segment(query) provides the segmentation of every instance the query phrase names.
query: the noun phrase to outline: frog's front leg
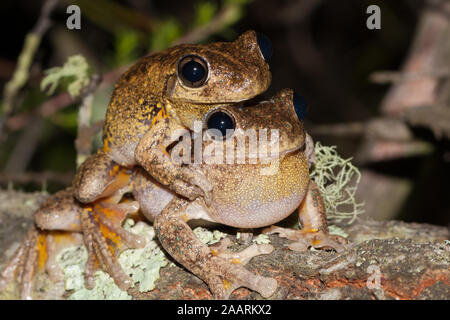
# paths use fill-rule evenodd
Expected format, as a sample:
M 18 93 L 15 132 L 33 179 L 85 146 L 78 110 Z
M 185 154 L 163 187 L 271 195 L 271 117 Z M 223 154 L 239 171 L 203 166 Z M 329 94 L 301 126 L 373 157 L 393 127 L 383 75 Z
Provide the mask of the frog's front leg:
M 347 240 L 341 236 L 329 234 L 327 224 L 325 207 L 317 184 L 311 180 L 308 187 L 307 193 L 299 209 L 299 219 L 302 226 L 302 230 L 289 229 L 275 226 L 265 229 L 263 233 L 270 234 L 278 233 L 280 237 L 281 237 L 296 241 L 288 245 L 289 249 L 296 251 L 306 251 L 309 247 L 320 248 L 331 248 L 339 252 L 343 251 L 346 247 Z
M 154 224 L 156 234 L 163 246 L 169 254 L 189 270 L 207 283 L 215 298 L 222 299 L 226 299 L 236 289 L 240 287 L 245 287 L 257 291 L 264 297 L 269 297 L 273 294 L 277 287 L 277 281 L 272 278 L 263 277 L 255 274 L 244 268 L 242 264 L 246 261 L 249 255 L 252 256 L 269 253 L 271 250 L 260 249 L 260 250 L 253 248 L 249 250 L 241 252 L 240 261 L 234 256 L 229 255 L 225 257 L 217 254 L 217 248 L 211 248 L 202 243 L 196 236 L 186 222 L 197 217 L 189 212 L 187 201 L 183 200 L 179 198 L 175 198 L 155 219 Z
M 186 131 L 185 129 L 169 118 L 158 121 L 153 125 L 140 141 L 137 146 L 135 152 L 135 161 L 139 164 L 152 176 L 158 181 L 176 193 L 191 200 L 193 200 L 199 196 L 203 196 L 206 202 L 210 204 L 211 196 L 212 186 L 201 171 L 192 166 L 183 166 L 174 162 L 167 150 L 170 145 L 181 137 Z

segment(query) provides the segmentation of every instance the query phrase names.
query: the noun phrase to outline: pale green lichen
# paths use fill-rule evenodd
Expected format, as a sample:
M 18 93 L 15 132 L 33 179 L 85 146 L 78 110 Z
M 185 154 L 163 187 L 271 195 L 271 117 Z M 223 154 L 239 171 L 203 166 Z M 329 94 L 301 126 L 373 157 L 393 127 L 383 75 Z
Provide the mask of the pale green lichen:
M 152 227 L 142 222 L 136 224 L 129 218 L 124 225 L 124 228 L 136 234 L 144 235 L 147 240 L 147 244 L 145 248 L 137 249 L 128 249 L 121 253 L 118 260 L 125 272 L 131 276 L 134 284 L 138 284 L 138 291 L 143 292 L 153 290 L 155 286 L 155 282 L 159 277 L 159 270 L 164 266 L 168 265 L 168 261 L 164 253 L 153 239 L 154 237 L 154 232 Z M 84 246 L 64 249 L 57 257 L 57 262 L 64 272 L 65 278 L 65 290 L 74 290 L 69 299 L 75 300 L 84 299 L 103 299 L 126 300 L 132 298 L 127 292 L 120 290 L 109 275 L 102 271 L 97 271 L 95 274 L 96 286 L 91 290 L 84 288 L 83 270 L 87 260 L 87 253 Z
M 271 242 L 268 235 L 264 234 L 260 234 L 252 239 L 252 243 L 253 242 L 257 244 L 270 244 Z
M 63 79 L 68 80 L 69 82 L 67 89 L 72 98 L 74 98 L 80 95 L 82 89 L 90 83 L 90 69 L 89 65 L 84 57 L 80 55 L 75 55 L 70 57 L 69 57 L 62 67 L 57 67 L 51 68 L 45 71 L 46 76 L 41 80 L 41 90 L 44 91 L 46 90 L 48 94 L 53 94 L 56 89 Z
M 347 159 L 340 157 L 336 151 L 336 146 L 322 146 L 318 141 L 315 145 L 316 162 L 311 172 L 311 179 L 317 183 L 323 198 L 328 218 L 337 222 L 348 220 L 349 224 L 353 222 L 359 214 L 364 212 L 363 208 L 364 204 L 357 202 L 355 195 L 361 175 L 358 169 L 351 162 L 351 158 Z
M 343 237 L 346 238 L 348 237 L 348 234 L 341 228 L 335 225 L 330 225 L 329 228 L 329 233 L 333 235 L 338 235 Z
M 209 245 L 219 242 L 219 241 L 227 236 L 228 235 L 224 233 L 217 230 L 212 231 L 212 232 L 202 227 L 198 227 L 193 230 L 193 231 L 199 240 L 203 243 Z

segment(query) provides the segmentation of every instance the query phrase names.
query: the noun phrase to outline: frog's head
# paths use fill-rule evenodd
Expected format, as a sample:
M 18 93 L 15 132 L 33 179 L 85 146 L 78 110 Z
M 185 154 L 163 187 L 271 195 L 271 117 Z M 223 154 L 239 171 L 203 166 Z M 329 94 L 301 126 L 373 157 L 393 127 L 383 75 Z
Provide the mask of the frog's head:
M 302 97 L 290 89 L 284 89 L 278 93 L 268 101 L 261 102 L 255 105 L 245 106 L 236 106 L 219 107 L 208 112 L 204 117 L 204 127 L 208 129 L 207 133 L 211 138 L 211 143 L 223 143 L 225 152 L 227 147 L 229 148 L 232 141 L 235 156 L 239 155 L 243 156 L 247 159 L 261 159 L 261 154 L 264 154 L 265 150 L 259 150 L 266 147 L 263 143 L 267 140 L 267 157 L 282 157 L 287 154 L 296 151 L 305 147 L 305 131 L 302 123 L 306 113 L 306 103 Z M 245 151 L 242 146 L 245 141 Z
M 267 61 L 270 59 L 272 49 L 268 38 L 253 31 L 247 31 L 233 42 L 219 42 L 203 45 L 180 45 L 171 49 L 166 53 L 171 56 L 167 61 L 171 70 L 166 83 L 166 97 L 173 103 L 209 104 L 215 104 L 246 101 L 267 90 L 271 81 L 271 75 Z
M 270 225 L 284 219 L 298 207 L 305 195 L 309 181 L 309 170 L 304 149 L 306 145 L 306 135 L 303 124 L 306 108 L 303 98 L 286 88 L 270 100 L 251 106 L 230 106 L 226 108 L 219 107 L 208 113 L 204 121 L 207 127 L 216 131 L 213 143 L 204 138 L 203 161 L 201 167 L 202 171 L 213 185 L 213 200 L 207 212 L 212 220 L 231 226 L 242 228 L 254 228 Z M 274 144 L 267 148 L 258 141 L 257 148 L 252 149 L 251 142 L 252 130 L 257 132 L 258 139 L 263 131 L 267 130 L 267 141 Z M 222 162 L 216 156 L 216 150 L 223 150 Z M 229 158 L 227 144 L 231 145 L 234 156 Z M 271 136 L 274 131 L 278 134 L 278 140 L 271 140 Z M 271 148 L 278 142 L 278 153 Z M 245 144 L 237 142 L 249 136 Z M 244 155 L 244 159 L 238 156 L 239 152 Z

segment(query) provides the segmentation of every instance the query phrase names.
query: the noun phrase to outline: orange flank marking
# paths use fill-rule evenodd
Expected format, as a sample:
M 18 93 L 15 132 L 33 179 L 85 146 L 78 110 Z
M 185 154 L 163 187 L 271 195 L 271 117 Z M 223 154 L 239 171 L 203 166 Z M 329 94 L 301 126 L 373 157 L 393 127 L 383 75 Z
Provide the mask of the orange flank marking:
M 182 214 L 181 217 L 184 222 L 187 222 L 189 219 L 187 215 L 186 214 Z
M 312 242 L 313 247 L 314 246 L 319 245 L 322 241 L 318 239 L 314 239 Z
M 226 289 L 230 289 L 231 285 L 231 282 L 225 279 L 223 281 L 223 287 Z
M 110 176 L 114 176 L 118 173 L 119 169 L 119 166 L 117 165 L 115 165 L 111 171 L 110 169 Z
M 41 271 L 43 270 L 48 257 L 47 247 L 46 242 L 47 244 L 46 238 L 46 234 L 44 233 L 45 234 L 40 234 L 37 239 L 37 243 L 38 255 L 39 255 L 38 260 L 38 270 Z
M 230 261 L 234 264 L 241 264 L 241 260 L 237 258 L 234 258 Z
M 130 174 L 123 170 L 119 170 L 117 175 L 115 175 L 114 179 L 105 189 L 102 194 L 104 196 L 108 196 L 117 193 L 115 192 L 128 184 L 131 176 Z
M 214 249 L 211 249 L 211 252 L 213 256 L 217 256 L 218 252 Z
M 310 233 L 317 233 L 319 230 L 316 228 L 312 228 L 314 229 L 307 229 L 303 232 Z
M 154 125 L 157 121 L 168 118 L 168 113 L 166 111 L 165 107 L 158 103 L 157 106 L 159 108 L 161 108 L 155 116 L 152 121 L 152 125 Z
M 95 211 L 103 213 L 106 217 L 113 222 L 118 224 L 122 223 L 124 219 L 126 216 L 126 212 L 123 210 L 116 209 L 112 209 L 107 207 L 103 207 L 101 204 L 97 203 L 96 205 L 95 203 Z M 103 199 L 102 202 L 104 201 Z
M 102 150 L 106 153 L 110 151 L 109 144 L 107 139 L 104 139 L 104 141 L 103 145 Z

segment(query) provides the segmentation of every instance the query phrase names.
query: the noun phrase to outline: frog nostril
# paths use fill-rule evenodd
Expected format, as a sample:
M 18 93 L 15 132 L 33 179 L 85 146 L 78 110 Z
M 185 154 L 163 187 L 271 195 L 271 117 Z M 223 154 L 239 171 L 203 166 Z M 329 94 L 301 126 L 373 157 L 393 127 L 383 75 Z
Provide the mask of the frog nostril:
M 293 101 L 294 109 L 300 121 L 301 121 L 306 117 L 307 109 L 307 105 L 306 101 L 302 96 L 295 92 L 294 91 L 293 97 Z
M 263 34 L 259 33 L 257 33 L 257 42 L 262 55 L 265 61 L 269 61 L 272 55 L 272 46 L 269 38 Z

